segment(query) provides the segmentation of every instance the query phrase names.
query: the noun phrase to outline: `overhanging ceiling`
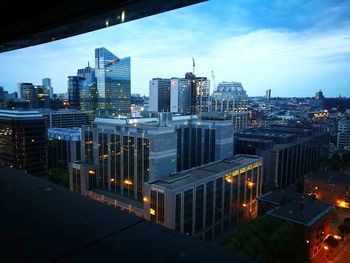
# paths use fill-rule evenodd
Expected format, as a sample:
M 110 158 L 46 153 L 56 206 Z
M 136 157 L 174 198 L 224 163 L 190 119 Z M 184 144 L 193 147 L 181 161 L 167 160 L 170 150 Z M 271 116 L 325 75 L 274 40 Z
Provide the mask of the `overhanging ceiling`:
M 84 0 L 73 0 L 69 1 L 65 0 L 19 1 L 5 1 L 0 2 L 1 11 L 0 20 L 0 52 L 4 52 L 31 46 L 61 39 L 92 31 L 133 20 L 160 13 L 183 7 L 197 3 L 207 1 L 205 0 L 104 0 L 96 0 L 92 1 Z

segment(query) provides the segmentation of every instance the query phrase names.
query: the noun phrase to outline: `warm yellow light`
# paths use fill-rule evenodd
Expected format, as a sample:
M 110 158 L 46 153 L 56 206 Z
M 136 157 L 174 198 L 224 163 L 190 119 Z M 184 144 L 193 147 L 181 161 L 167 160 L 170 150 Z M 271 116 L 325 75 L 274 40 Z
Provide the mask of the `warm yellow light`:
M 149 201 L 147 197 L 143 197 L 143 201 L 146 202 L 148 202 Z
M 248 181 L 247 184 L 248 188 L 252 188 L 254 185 L 255 184 L 251 181 Z
M 155 210 L 151 208 L 150 210 L 150 214 L 153 215 L 157 214 L 156 213 Z
M 337 206 L 344 208 L 350 208 L 350 204 L 347 202 L 343 200 L 337 200 Z
M 337 235 L 333 235 L 334 238 L 338 240 L 342 239 L 341 236 Z
M 133 182 L 127 179 L 125 179 L 124 182 L 124 184 L 129 185 L 133 185 Z
M 225 178 L 226 182 L 231 183 L 232 183 L 232 179 L 230 175 L 226 175 Z
M 330 249 L 328 247 L 328 246 L 325 245 L 324 248 L 326 250 Z
M 93 170 L 89 170 L 88 173 L 90 175 L 95 175 L 95 171 Z
M 306 240 L 306 243 L 309 244 L 311 242 L 308 240 Z
M 114 182 L 116 180 L 113 178 L 111 178 L 111 182 Z
M 243 207 L 247 207 L 247 204 L 243 203 L 242 207 L 243 205 Z

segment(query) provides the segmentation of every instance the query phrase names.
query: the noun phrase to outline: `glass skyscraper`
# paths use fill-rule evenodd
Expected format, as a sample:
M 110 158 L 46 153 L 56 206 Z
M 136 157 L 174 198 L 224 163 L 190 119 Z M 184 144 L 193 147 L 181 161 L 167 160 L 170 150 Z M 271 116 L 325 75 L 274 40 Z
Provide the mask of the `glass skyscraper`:
M 130 57 L 120 59 L 105 48 L 97 48 L 95 51 L 95 67 L 97 80 L 98 100 L 98 108 L 100 112 L 109 115 L 113 114 L 122 115 L 126 115 L 130 113 L 130 98 L 131 94 L 130 79 Z

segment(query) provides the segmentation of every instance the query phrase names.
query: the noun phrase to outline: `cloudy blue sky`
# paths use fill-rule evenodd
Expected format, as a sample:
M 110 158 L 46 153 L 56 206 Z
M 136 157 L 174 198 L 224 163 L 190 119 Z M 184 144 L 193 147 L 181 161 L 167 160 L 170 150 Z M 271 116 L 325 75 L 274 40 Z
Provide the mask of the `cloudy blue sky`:
M 0 85 L 11 91 L 15 91 L 18 82 L 32 82 L 39 85 L 43 77 L 51 77 L 55 93 L 67 91 L 67 76 L 76 74 L 77 69 L 85 67 L 89 61 L 94 66 L 94 48 L 105 47 L 119 57 L 131 56 L 132 80 L 132 93 L 148 94 L 148 81 L 154 77 L 183 77 L 185 72 L 192 71 L 192 56 L 196 62 L 196 75 L 211 77 L 211 70 L 215 71 L 216 83 L 223 81 L 241 81 L 249 96 L 264 95 L 265 90 L 271 88 L 273 96 L 287 97 L 313 96 L 319 89 L 323 90 L 326 97 L 341 96 L 350 97 L 350 0 L 324 0 L 214 0 L 153 16 L 78 36 L 37 46 L 0 54 Z

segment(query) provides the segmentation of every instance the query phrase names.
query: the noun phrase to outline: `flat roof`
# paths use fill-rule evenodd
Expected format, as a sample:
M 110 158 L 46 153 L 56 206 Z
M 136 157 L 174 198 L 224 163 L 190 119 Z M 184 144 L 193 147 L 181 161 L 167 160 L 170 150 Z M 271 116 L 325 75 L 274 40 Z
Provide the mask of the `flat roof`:
M 304 176 L 304 178 L 317 180 L 319 181 L 336 184 L 346 185 L 350 185 L 350 176 L 349 172 L 342 174 L 340 172 L 333 170 L 325 170 L 323 171 L 318 171 L 310 173 Z
M 295 223 L 305 226 L 309 227 L 312 225 L 329 212 L 333 207 L 333 206 L 323 202 L 311 199 L 301 193 L 295 191 L 290 188 L 280 189 L 266 193 L 258 198 L 259 201 L 276 205 L 276 207 L 267 212 L 267 214 L 273 216 Z
M 295 200 L 290 203 L 277 207 L 267 212 L 268 215 L 274 216 L 291 222 L 305 226 L 310 227 L 318 221 L 332 210 L 333 206 L 319 201 L 309 199 L 305 197 L 303 201 L 299 200 Z
M 254 163 L 258 161 L 262 161 L 262 157 L 251 155 L 240 154 L 233 157 L 211 163 L 206 164 L 192 169 L 177 173 L 158 179 L 148 183 L 150 184 L 160 186 L 170 190 L 185 186 L 194 182 L 204 179 L 208 177 L 214 176 L 221 172 L 230 171 L 242 168 Z
M 47 181 L 14 169 L 0 166 L 0 210 L 4 211 L 1 215 L 1 235 L 0 244 L 2 251 L 1 260 L 5 262 L 111 262 L 117 260 L 121 262 L 139 262 L 143 261 L 162 262 L 236 262 L 247 263 L 253 261 L 225 250 L 212 243 L 208 243 L 166 228 L 107 205 L 93 200 Z
M 0 110 L 0 117 L 4 117 L 10 119 L 25 119 L 30 118 L 28 119 L 37 118 L 41 118 L 44 116 L 37 111 L 27 111 L 9 110 Z

